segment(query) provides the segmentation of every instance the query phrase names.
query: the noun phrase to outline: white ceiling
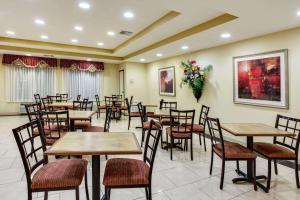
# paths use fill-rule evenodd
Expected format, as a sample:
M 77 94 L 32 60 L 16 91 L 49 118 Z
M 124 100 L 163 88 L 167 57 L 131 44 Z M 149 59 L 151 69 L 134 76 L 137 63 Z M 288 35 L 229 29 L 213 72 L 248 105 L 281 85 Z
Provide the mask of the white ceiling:
M 113 49 L 114 47 L 128 39 L 128 37 L 116 34 L 115 36 L 107 36 L 107 31 L 114 31 L 117 33 L 123 30 L 133 31 L 135 33 L 141 30 L 168 12 L 174 10 L 182 14 L 166 23 L 112 55 L 115 56 L 125 56 L 130 53 L 145 47 L 160 40 L 225 13 L 232 14 L 240 18 L 233 21 L 194 35 L 129 59 L 131 61 L 139 61 L 140 58 L 145 58 L 148 62 L 160 59 L 154 55 L 158 52 L 164 54 L 163 58 L 205 48 L 221 45 L 227 43 L 295 27 L 300 26 L 300 18 L 296 14 L 300 7 L 300 0 L 109 0 L 0 0 L 0 36 L 7 37 L 6 31 L 11 30 L 15 32 L 15 35 L 10 37 L 34 40 L 43 40 L 39 37 L 43 34 L 50 36 L 47 41 L 60 43 L 73 44 L 69 41 L 73 38 L 80 40 L 76 45 L 93 47 L 97 47 L 97 42 L 104 42 L 103 48 Z M 91 10 L 81 10 L 77 4 L 82 1 L 89 2 L 91 6 Z M 135 18 L 130 20 L 122 18 L 125 11 L 131 11 L 135 14 Z M 220 38 L 220 34 L 224 32 L 228 32 L 232 34 L 231 38 L 226 40 Z M 36 18 L 45 20 L 46 24 L 42 26 L 33 23 Z M 72 28 L 76 25 L 80 25 L 85 29 L 79 33 Z M 191 48 L 187 51 L 180 50 L 182 45 L 187 45 Z

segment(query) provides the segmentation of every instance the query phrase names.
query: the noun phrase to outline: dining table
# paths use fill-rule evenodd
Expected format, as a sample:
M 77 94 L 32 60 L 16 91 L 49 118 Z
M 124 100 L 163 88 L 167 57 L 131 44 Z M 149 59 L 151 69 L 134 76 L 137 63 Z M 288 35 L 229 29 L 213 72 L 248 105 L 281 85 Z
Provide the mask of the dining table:
M 73 108 L 73 103 L 72 101 L 69 101 L 65 102 L 54 102 L 50 104 L 48 104 L 48 107 L 52 107 L 53 109 L 57 109 L 62 108 L 66 110 L 74 109 Z
M 253 151 L 253 143 L 254 137 L 283 137 L 294 136 L 294 134 L 286 131 L 281 130 L 266 124 L 260 123 L 223 123 L 222 125 L 221 123 L 221 128 L 227 132 L 235 136 L 246 137 L 246 144 L 247 148 Z M 252 160 L 248 160 L 247 163 L 247 172 L 244 172 L 238 169 L 236 169 L 237 174 L 241 176 L 243 177 L 241 177 L 232 179 L 233 183 L 244 182 L 253 182 Z M 257 186 L 261 187 L 266 193 L 267 191 L 266 187 L 259 182 L 257 182 Z M 257 177 L 256 175 L 256 180 L 262 179 L 266 179 L 268 178 L 264 175 L 258 175 Z
M 93 115 L 96 114 L 96 111 L 92 111 L 78 110 L 69 110 L 70 129 L 71 131 L 75 131 L 75 121 L 78 120 L 90 120 Z
M 73 132 L 69 132 L 61 138 L 45 152 L 46 155 L 61 156 L 92 156 L 92 200 L 100 200 L 101 195 L 100 178 L 100 155 L 127 155 L 142 154 L 141 148 L 134 133 L 132 132 Z M 103 194 L 101 199 L 106 199 Z

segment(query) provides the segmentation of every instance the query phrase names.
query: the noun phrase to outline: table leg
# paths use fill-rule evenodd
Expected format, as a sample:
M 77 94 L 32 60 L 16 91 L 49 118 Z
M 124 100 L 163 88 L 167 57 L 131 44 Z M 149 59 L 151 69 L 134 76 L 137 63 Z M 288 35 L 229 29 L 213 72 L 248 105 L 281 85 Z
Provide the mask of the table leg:
M 237 178 L 232 179 L 233 183 L 244 182 L 253 182 L 253 178 L 252 163 L 254 161 L 250 160 L 247 160 L 247 173 L 244 172 L 237 169 L 236 168 L 236 173 L 243 177 Z M 251 136 L 247 136 L 247 148 L 253 151 L 253 137 Z M 267 179 L 267 177 L 263 175 L 258 175 L 260 176 L 256 176 L 256 180 L 263 179 Z M 258 186 L 264 190 L 265 191 L 266 191 L 264 186 L 258 182 L 257 181 L 257 186 Z
M 70 131 L 75 131 L 75 120 L 74 119 L 70 119 Z
M 100 155 L 93 155 L 92 158 L 92 200 L 100 200 L 100 191 L 101 193 L 100 186 Z

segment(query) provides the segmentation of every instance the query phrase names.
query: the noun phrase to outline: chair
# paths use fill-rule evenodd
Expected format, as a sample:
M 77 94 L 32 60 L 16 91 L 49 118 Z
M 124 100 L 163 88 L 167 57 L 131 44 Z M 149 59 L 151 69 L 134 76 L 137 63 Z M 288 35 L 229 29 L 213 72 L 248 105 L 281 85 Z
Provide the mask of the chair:
M 106 114 L 105 120 L 104 127 L 96 126 L 91 126 L 84 129 L 84 132 L 109 132 L 111 119 L 112 111 L 112 109 L 110 108 L 108 108 Z
M 68 100 L 68 96 L 69 96 L 66 92 L 65 94 L 63 93 L 59 94 L 56 94 L 56 95 L 61 97 L 60 101 L 61 99 L 61 102 L 67 102 Z
M 199 118 L 199 123 L 197 124 L 193 124 L 193 127 L 192 132 L 198 134 L 199 136 L 199 141 L 200 145 L 202 145 L 201 140 L 201 134 L 203 135 L 204 149 L 206 152 L 206 146 L 205 135 L 206 119 L 208 115 L 210 107 L 203 105 L 202 106 Z M 187 124 L 188 128 L 192 128 L 190 127 L 192 126 L 188 125 Z
M 64 110 L 60 111 L 43 111 L 39 112 L 39 114 L 42 124 L 45 124 L 50 133 L 45 136 L 45 143 L 50 146 L 54 144 L 57 140 L 64 136 L 66 133 L 70 131 L 69 118 L 69 111 L 67 110 Z M 45 130 L 45 125 L 44 128 Z
M 115 119 L 120 118 L 120 111 L 119 106 L 116 106 L 116 101 L 118 101 L 117 99 L 113 97 L 105 96 L 105 104 L 106 108 L 111 108 L 112 110 L 114 120 Z
M 251 160 L 253 164 L 253 180 L 254 190 L 257 190 L 256 179 L 256 155 L 249 149 L 237 143 L 235 143 L 224 141 L 222 132 L 219 120 L 218 118 L 211 118 L 207 117 L 207 122 L 208 124 L 211 141 L 211 157 L 210 172 L 210 176 L 212 173 L 213 161 L 214 153 L 219 156 L 222 160 L 221 179 L 220 185 L 220 189 L 223 189 L 224 176 L 225 168 L 225 161 L 237 161 L 245 160 L 243 161 Z
M 96 94 L 95 96 L 97 107 L 97 120 L 100 116 L 101 110 L 105 110 L 106 112 L 106 106 L 105 105 L 101 105 L 101 104 L 100 100 L 99 95 Z
M 144 113 L 143 111 L 143 107 L 142 103 L 138 103 L 137 106 L 138 106 L 139 114 L 141 119 L 142 131 L 141 146 L 142 148 L 145 136 L 145 132 L 149 129 L 150 125 L 150 123 L 151 122 L 147 121 L 147 113 Z M 156 127 L 153 127 L 153 129 L 156 129 Z
M 297 188 L 300 188 L 299 177 L 298 154 L 299 150 L 300 134 L 300 119 L 293 118 L 281 115 L 277 115 L 275 126 L 275 128 L 283 130 L 289 132 L 296 134 L 294 137 L 274 137 L 273 144 L 269 143 L 259 142 L 254 143 L 253 147 L 254 151 L 258 153 L 268 160 L 268 169 L 267 188 L 268 192 L 270 188 L 271 176 L 271 165 L 272 159 L 274 162 L 275 174 L 278 175 L 277 162 L 279 160 L 294 160 L 295 164 L 295 172 L 296 184 Z
M 48 157 L 44 153 L 46 150 L 45 140 L 42 129 L 41 124 L 39 120 L 35 120 L 17 128 L 13 129 L 13 134 L 15 139 L 21 156 L 25 171 L 27 182 L 28 200 L 32 200 L 32 193 L 37 192 L 44 192 L 44 199 L 47 200 L 48 198 L 48 192 L 53 191 L 65 190 L 69 190 L 74 189 L 76 194 L 76 200 L 79 200 L 79 188 L 84 176 L 85 178 L 85 182 L 86 196 L 89 200 L 88 185 L 86 173 L 88 162 L 82 159 L 65 159 L 57 160 L 52 162 L 48 162 Z M 35 135 L 32 134 L 31 130 L 33 130 L 33 126 L 38 128 L 39 134 Z M 36 140 L 35 145 L 33 145 L 33 140 Z
M 73 108 L 71 109 L 76 110 L 81 110 L 82 108 L 82 104 L 83 102 L 79 100 L 80 101 L 77 100 L 75 101 L 73 101 Z
M 34 98 L 36 103 L 39 104 L 43 103 L 41 101 L 41 99 L 40 94 L 34 94 Z
M 79 101 L 81 100 L 81 95 L 77 95 L 76 100 Z
M 78 122 L 78 120 L 74 122 L 74 125 L 75 129 L 79 129 L 84 130 L 86 128 L 90 127 L 91 125 L 91 118 L 88 120 L 79 120 Z M 85 111 L 91 110 L 91 112 L 93 107 L 93 103 L 92 101 L 88 101 L 88 98 L 84 98 L 84 99 L 81 103 L 81 105 L 80 110 Z M 74 106 L 74 101 L 73 103 L 73 108 Z
M 103 181 L 103 185 L 105 186 L 105 194 L 106 200 L 109 200 L 111 195 L 111 189 L 118 188 L 145 188 L 146 199 L 152 200 L 151 186 L 152 180 L 152 174 L 156 152 L 161 133 L 161 127 L 159 123 L 152 121 L 150 123 L 150 127 L 147 134 L 144 151 L 143 160 L 139 160 L 126 158 L 118 158 L 108 159 L 105 169 Z M 152 128 L 156 127 L 156 129 Z
M 46 111 L 50 109 L 51 108 L 52 110 L 52 107 L 49 107 L 49 104 L 51 104 L 50 99 L 46 97 L 42 98 L 41 97 L 42 102 L 42 106 L 43 104 L 42 109 L 42 110 Z
M 131 120 L 131 118 L 139 118 L 141 117 L 139 112 L 132 112 L 131 110 L 133 105 L 132 104 L 133 96 L 131 96 L 130 103 L 129 102 L 127 97 L 125 100 L 128 111 L 128 129 L 129 131 Z
M 175 110 L 171 109 L 170 112 L 170 125 L 171 126 L 166 129 L 167 137 L 167 139 L 169 135 L 171 139 L 170 148 L 170 155 L 171 161 L 173 158 L 173 153 L 174 141 L 175 139 L 184 140 L 185 142 L 186 148 L 187 150 L 187 140 L 190 140 L 190 146 L 191 160 L 193 160 L 193 143 L 192 130 L 194 122 L 194 120 L 195 110 Z M 185 125 L 186 124 L 191 124 L 191 125 L 190 129 L 183 125 Z

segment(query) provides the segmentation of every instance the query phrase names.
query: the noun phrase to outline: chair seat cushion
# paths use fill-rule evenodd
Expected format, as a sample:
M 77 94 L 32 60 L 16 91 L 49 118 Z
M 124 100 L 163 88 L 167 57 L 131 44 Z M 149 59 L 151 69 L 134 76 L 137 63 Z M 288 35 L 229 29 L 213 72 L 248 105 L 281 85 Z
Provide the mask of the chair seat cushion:
M 256 157 L 256 155 L 249 149 L 237 143 L 228 142 L 224 142 L 225 156 L 226 159 L 255 159 Z M 213 147 L 214 152 L 219 156 L 222 157 L 222 148 L 221 143 L 217 143 L 219 144 L 214 144 Z
M 82 129 L 86 128 L 91 126 L 91 122 L 89 121 L 75 121 L 74 126 L 75 128 Z
M 257 142 L 258 143 L 254 143 L 253 147 L 254 151 L 258 152 L 259 153 L 268 158 L 274 159 L 279 158 L 293 159 L 297 157 L 296 156 L 294 152 L 287 148 L 283 147 L 284 146 L 269 143 Z
M 131 112 L 128 114 L 132 117 L 140 117 L 140 113 L 138 112 Z
M 104 127 L 95 126 L 91 126 L 86 128 L 85 127 L 84 132 L 104 132 Z
M 145 129 L 149 129 L 150 125 L 150 123 L 148 120 L 147 122 L 143 122 L 143 127 L 141 128 Z M 155 130 L 158 128 L 155 126 L 155 125 L 151 128 Z M 158 123 L 157 121 L 156 123 Z
M 163 126 L 170 125 L 171 124 L 170 119 L 171 118 L 163 118 L 162 120 L 161 118 L 161 123 Z
M 119 109 L 122 110 L 128 110 L 128 107 L 126 106 L 120 106 Z
M 139 186 L 148 185 L 149 183 L 149 167 L 147 164 L 140 160 L 123 158 L 115 158 L 113 159 L 109 159 L 107 162 L 105 169 L 103 181 L 103 185 L 110 187 L 135 186 Z
M 106 109 L 106 106 L 105 105 L 102 105 L 98 106 L 98 109 Z
M 193 130 L 192 131 L 196 133 L 203 133 L 205 130 L 204 126 L 199 124 L 193 124 Z M 188 127 L 186 128 L 191 129 L 191 125 L 190 124 L 186 126 Z
M 190 131 L 189 133 L 190 130 L 184 127 L 180 127 L 178 130 L 178 127 L 173 127 L 172 129 L 172 133 L 170 128 L 169 126 L 166 130 L 166 132 L 168 135 L 173 137 L 176 138 L 180 139 L 191 138 L 192 135 Z
M 66 188 L 74 188 L 80 185 L 85 174 L 88 162 L 82 159 L 64 159 L 60 160 L 56 160 L 45 165 L 41 168 L 33 175 L 32 182 L 31 186 L 33 190 L 42 190 L 46 189 L 51 190 Z

